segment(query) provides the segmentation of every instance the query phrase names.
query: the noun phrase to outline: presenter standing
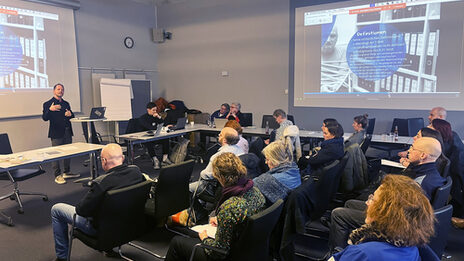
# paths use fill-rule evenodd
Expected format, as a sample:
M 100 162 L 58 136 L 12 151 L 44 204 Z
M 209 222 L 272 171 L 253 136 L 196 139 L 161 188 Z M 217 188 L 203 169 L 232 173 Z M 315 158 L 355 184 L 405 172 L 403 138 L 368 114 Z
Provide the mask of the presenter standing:
M 71 110 L 70 104 L 67 101 L 63 100 L 64 90 L 63 84 L 57 83 L 53 88 L 53 92 L 54 96 L 43 104 L 43 112 L 42 119 L 45 121 L 50 121 L 48 137 L 51 139 L 52 146 L 64 145 L 72 143 L 72 138 L 73 134 L 70 119 L 74 117 L 74 114 Z M 74 174 L 70 172 L 70 159 L 65 159 L 63 164 L 64 166 L 64 171 L 61 175 L 60 163 L 56 161 L 52 161 L 52 167 L 54 171 L 55 181 L 58 184 L 66 184 L 66 178 L 76 178 L 80 176 L 80 174 Z

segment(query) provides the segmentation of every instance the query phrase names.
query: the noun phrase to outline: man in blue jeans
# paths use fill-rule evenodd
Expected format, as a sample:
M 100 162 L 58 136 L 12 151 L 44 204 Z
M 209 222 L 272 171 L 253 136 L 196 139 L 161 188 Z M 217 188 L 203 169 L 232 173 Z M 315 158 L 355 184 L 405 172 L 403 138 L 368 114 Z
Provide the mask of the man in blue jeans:
M 77 214 L 76 219 L 75 226 L 85 233 L 92 235 L 96 233 L 95 224 L 97 223 L 95 219 L 100 205 L 106 192 L 110 190 L 117 189 L 133 185 L 145 181 L 145 179 L 137 166 L 128 166 L 123 164 L 124 160 L 121 147 L 116 144 L 108 144 L 102 149 L 101 156 L 101 161 L 102 167 L 107 174 L 100 176 L 92 181 L 90 189 L 77 205 L 76 207 L 63 203 L 58 203 L 53 206 L 51 210 L 52 224 L 55 243 L 55 250 L 58 261 L 67 259 L 69 241 L 68 236 L 68 224 L 72 224 L 74 214 Z

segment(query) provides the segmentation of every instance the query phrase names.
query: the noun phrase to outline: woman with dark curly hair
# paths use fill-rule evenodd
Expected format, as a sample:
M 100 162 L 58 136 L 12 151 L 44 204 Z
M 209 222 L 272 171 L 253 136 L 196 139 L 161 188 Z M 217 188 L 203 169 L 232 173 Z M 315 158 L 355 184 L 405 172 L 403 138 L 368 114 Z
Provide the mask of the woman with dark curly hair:
M 391 175 L 386 175 L 380 187 L 369 198 L 366 202 L 367 208 L 366 218 L 365 220 L 366 224 L 352 232 L 349 237 L 349 245 L 343 251 L 336 254 L 329 260 L 343 261 L 344 260 L 373 260 L 377 261 L 390 260 L 421 260 L 417 247 L 428 243 L 430 237 L 434 235 L 434 223 L 435 219 L 433 211 L 428 199 L 424 194 L 420 186 L 413 179 L 400 175 Z
M 180 236 L 176 236 L 172 240 L 165 260 L 189 260 L 190 255 L 195 244 L 201 243 L 220 248 L 225 250 L 229 250 L 233 244 L 239 237 L 244 228 L 244 223 L 248 217 L 257 213 L 264 208 L 265 199 L 261 192 L 253 185 L 253 181 L 246 177 L 247 172 L 246 168 L 238 157 L 232 153 L 228 152 L 221 154 L 215 158 L 212 164 L 213 168 L 213 175 L 219 182 L 223 188 L 222 194 L 215 212 L 216 216 L 210 218 L 209 224 L 217 227 L 217 231 L 214 239 L 207 236 L 206 230 L 198 234 L 198 238 L 187 238 Z M 214 260 L 223 259 L 226 257 L 208 250 L 201 249 L 196 251 L 194 260 Z

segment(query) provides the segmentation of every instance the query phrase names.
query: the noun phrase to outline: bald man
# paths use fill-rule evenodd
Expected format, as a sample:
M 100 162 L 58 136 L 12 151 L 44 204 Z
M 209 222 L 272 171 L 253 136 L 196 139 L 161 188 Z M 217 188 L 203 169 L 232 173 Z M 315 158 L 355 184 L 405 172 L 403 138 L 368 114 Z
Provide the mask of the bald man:
M 245 153 L 243 151 L 237 144 L 240 139 L 238 132 L 234 129 L 229 127 L 225 127 L 220 132 L 218 140 L 221 146 L 218 151 L 212 155 L 206 168 L 200 172 L 201 179 L 206 180 L 210 180 L 214 179 L 213 176 L 213 172 L 212 163 L 215 158 L 219 155 L 226 152 L 230 152 L 238 156 L 239 156 Z M 199 183 L 200 182 L 194 182 L 190 184 L 190 191 L 193 193 L 196 189 Z
M 52 222 L 55 244 L 56 260 L 66 260 L 68 249 L 68 224 L 72 224 L 73 219 L 73 215 L 77 213 L 76 221 L 75 225 L 84 232 L 91 235 L 96 233 L 94 218 L 98 212 L 99 207 L 106 192 L 113 189 L 118 189 L 139 183 L 145 181 L 144 177 L 137 166 L 128 166 L 123 164 L 124 160 L 121 147 L 117 144 L 108 144 L 102 149 L 101 156 L 101 164 L 106 173 L 93 180 L 91 184 L 90 189 L 77 205 L 76 207 L 63 203 L 58 203 L 53 206 L 51 210 Z
M 437 169 L 435 162 L 441 153 L 441 144 L 437 139 L 429 137 L 422 137 L 415 140 L 408 151 L 409 166 L 402 174 L 411 177 L 421 186 L 429 200 L 431 200 L 437 188 L 444 185 L 447 180 L 440 175 Z M 343 208 L 337 208 L 332 211 L 331 218 L 329 238 L 329 246 L 333 249 L 336 247 L 346 248 L 348 237 L 351 231 L 363 225 L 365 221 L 365 210 L 366 206 L 364 201 L 356 200 L 348 200 Z
M 432 121 L 435 119 L 441 119 L 446 120 L 447 112 L 443 107 L 436 107 L 432 108 L 428 117 L 429 122 L 429 126 L 431 126 Z

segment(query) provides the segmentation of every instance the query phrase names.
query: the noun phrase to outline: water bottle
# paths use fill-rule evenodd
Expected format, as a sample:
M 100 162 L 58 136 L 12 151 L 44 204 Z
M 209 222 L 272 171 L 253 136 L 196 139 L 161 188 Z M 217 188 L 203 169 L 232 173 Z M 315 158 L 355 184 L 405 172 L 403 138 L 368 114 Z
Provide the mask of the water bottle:
M 269 135 L 269 123 L 270 122 L 266 121 L 265 130 L 265 134 L 268 135 Z
M 398 126 L 395 126 L 394 135 L 394 141 L 398 141 Z
M 212 123 L 210 117 L 209 119 L 208 117 L 207 122 L 208 127 L 212 127 Z

